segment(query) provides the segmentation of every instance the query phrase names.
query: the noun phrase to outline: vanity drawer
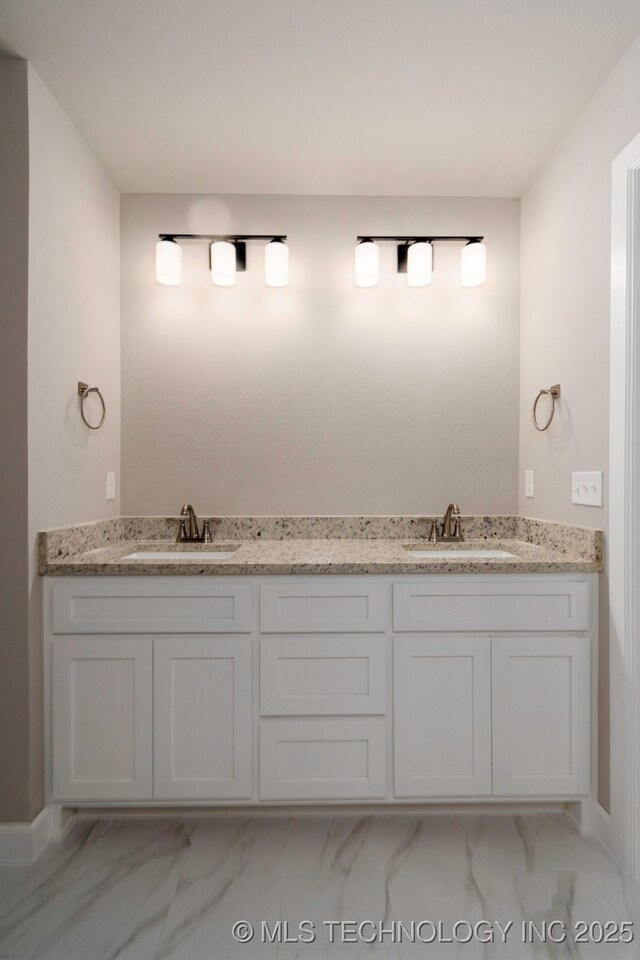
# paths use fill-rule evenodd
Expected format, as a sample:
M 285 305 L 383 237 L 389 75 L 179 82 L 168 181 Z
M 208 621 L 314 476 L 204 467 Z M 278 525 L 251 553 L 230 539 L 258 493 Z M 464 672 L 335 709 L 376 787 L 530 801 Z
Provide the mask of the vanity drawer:
M 260 796 L 262 800 L 340 800 L 384 797 L 386 793 L 386 768 L 385 749 L 386 727 L 384 718 L 362 719 L 308 718 L 304 719 L 269 719 L 260 721 Z
M 338 584 L 334 578 L 320 582 L 315 577 L 313 582 L 265 584 L 260 589 L 260 628 L 262 633 L 358 633 L 381 632 L 385 630 L 388 605 L 388 588 L 383 584 L 358 578 L 346 584 Z
M 263 637 L 260 641 L 260 707 L 262 716 L 308 715 L 361 715 L 384 714 L 386 710 L 386 638 L 379 636 L 357 637 L 352 636 L 321 638 L 299 637 Z
M 52 632 L 58 634 L 147 633 L 249 633 L 252 628 L 252 584 L 217 578 L 202 578 L 196 583 L 188 583 L 184 577 L 146 577 L 90 577 L 61 579 L 54 584 L 52 599 Z
M 393 588 L 393 626 L 397 632 L 468 631 L 584 631 L 589 630 L 589 583 L 585 580 L 572 580 L 548 579 L 544 577 L 505 581 L 494 577 L 486 578 L 460 576 L 455 578 L 447 577 L 433 577 L 394 583 Z

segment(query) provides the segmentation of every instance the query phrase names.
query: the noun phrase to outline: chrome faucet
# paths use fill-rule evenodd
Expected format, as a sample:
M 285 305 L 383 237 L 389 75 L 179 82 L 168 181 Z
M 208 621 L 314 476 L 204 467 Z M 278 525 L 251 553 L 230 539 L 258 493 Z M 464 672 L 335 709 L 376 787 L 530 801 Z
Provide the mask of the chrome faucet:
M 433 519 L 429 539 L 433 543 L 444 542 L 462 542 L 464 538 L 461 525 L 461 515 L 458 505 L 454 503 L 450 503 L 446 510 L 441 523 Z
M 178 519 L 179 524 L 176 542 L 211 542 L 212 538 L 210 530 L 210 522 L 207 518 L 203 522 L 202 532 L 199 529 L 198 518 L 191 503 L 183 506 Z

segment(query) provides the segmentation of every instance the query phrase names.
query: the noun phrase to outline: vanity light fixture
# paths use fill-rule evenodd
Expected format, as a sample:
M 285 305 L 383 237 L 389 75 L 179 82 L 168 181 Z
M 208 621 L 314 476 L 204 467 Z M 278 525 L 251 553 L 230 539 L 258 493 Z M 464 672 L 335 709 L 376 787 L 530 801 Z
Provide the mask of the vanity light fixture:
M 431 242 L 423 241 L 416 241 L 408 245 L 406 266 L 407 276 L 407 285 L 411 287 L 419 287 L 428 285 L 432 281 L 433 265 L 433 246 Z
M 213 284 L 220 286 L 235 286 L 236 278 L 237 259 L 236 248 L 233 242 L 226 240 L 217 240 L 211 243 L 210 251 L 211 273 L 211 280 Z
M 355 249 L 354 270 L 354 277 L 356 286 L 363 287 L 372 287 L 377 285 L 379 278 L 379 248 L 372 238 L 358 237 L 358 242 Z
M 461 254 L 460 279 L 462 287 L 471 287 L 483 284 L 486 279 L 486 247 L 483 236 L 358 236 L 355 251 L 355 282 L 357 286 L 375 286 L 378 281 L 378 242 L 392 242 L 397 244 L 397 272 L 407 274 L 407 285 L 413 287 L 426 286 L 431 282 L 433 269 L 433 244 L 443 242 L 465 243 Z
M 233 286 L 236 281 L 236 273 L 246 271 L 246 245 L 248 241 L 266 241 L 265 260 L 265 281 L 268 286 L 286 286 L 288 282 L 288 251 L 286 235 L 212 235 L 166 233 L 160 234 L 156 247 L 156 280 L 163 285 L 178 286 L 181 281 L 181 242 L 185 241 L 206 242 L 209 246 L 209 259 L 212 283 L 221 286 Z
M 461 285 L 464 287 L 474 287 L 484 284 L 486 280 L 486 245 L 480 240 L 471 240 L 462 248 L 460 265 L 461 275 Z
M 156 245 L 156 278 L 159 283 L 170 286 L 176 286 L 180 284 L 181 280 L 181 259 L 182 251 L 180 246 L 173 238 L 161 238 Z
M 267 243 L 265 247 L 265 261 L 264 265 L 265 273 L 265 281 L 268 286 L 275 287 L 283 287 L 288 284 L 289 276 L 289 250 L 287 245 L 283 240 L 275 239 Z

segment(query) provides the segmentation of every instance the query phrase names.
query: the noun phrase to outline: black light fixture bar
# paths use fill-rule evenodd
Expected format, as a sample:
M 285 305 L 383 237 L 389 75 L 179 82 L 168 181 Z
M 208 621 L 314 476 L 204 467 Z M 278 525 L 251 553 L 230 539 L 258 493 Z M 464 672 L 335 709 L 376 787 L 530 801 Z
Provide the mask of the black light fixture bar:
M 220 241 L 226 241 L 233 242 L 238 241 L 261 240 L 265 240 L 269 241 L 273 240 L 286 241 L 287 235 L 278 234 L 262 235 L 238 234 L 233 235 L 221 234 L 190 234 L 168 233 L 162 233 L 158 235 L 160 240 L 203 240 L 211 242 Z
M 448 235 L 430 236 L 423 235 L 399 236 L 389 236 L 361 235 L 357 237 L 357 242 L 372 241 L 377 242 L 394 242 L 399 244 L 397 251 L 397 272 L 402 274 L 407 273 L 408 253 L 408 249 L 411 244 L 418 242 L 462 242 L 466 243 L 481 242 L 484 240 L 484 236 L 452 236 Z
M 406 236 L 388 236 L 360 235 L 356 237 L 358 242 L 367 241 L 373 241 L 382 242 L 386 241 L 393 242 L 403 242 L 407 244 L 415 242 L 483 242 L 484 236 L 443 236 L 416 235 Z
M 218 241 L 225 241 L 233 243 L 236 249 L 236 271 L 241 272 L 246 272 L 246 241 L 277 241 L 286 242 L 287 235 L 277 234 L 264 235 L 238 234 L 231 235 L 225 234 L 194 234 L 162 233 L 158 235 L 160 240 L 181 241 L 206 241 L 210 243 Z M 211 255 L 209 251 L 209 266 L 211 269 Z

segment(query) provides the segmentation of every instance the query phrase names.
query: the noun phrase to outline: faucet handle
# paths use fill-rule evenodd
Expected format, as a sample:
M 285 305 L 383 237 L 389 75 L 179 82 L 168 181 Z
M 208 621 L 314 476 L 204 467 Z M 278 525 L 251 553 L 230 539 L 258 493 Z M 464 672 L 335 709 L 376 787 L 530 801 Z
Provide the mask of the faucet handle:
M 211 532 L 210 526 L 210 522 L 209 518 L 203 519 L 202 541 L 208 543 L 213 542 L 213 538 Z
M 186 524 L 187 519 L 186 515 L 182 515 L 176 519 L 178 520 L 178 529 L 176 537 L 176 542 L 178 543 L 186 541 L 188 539 L 187 535 Z

